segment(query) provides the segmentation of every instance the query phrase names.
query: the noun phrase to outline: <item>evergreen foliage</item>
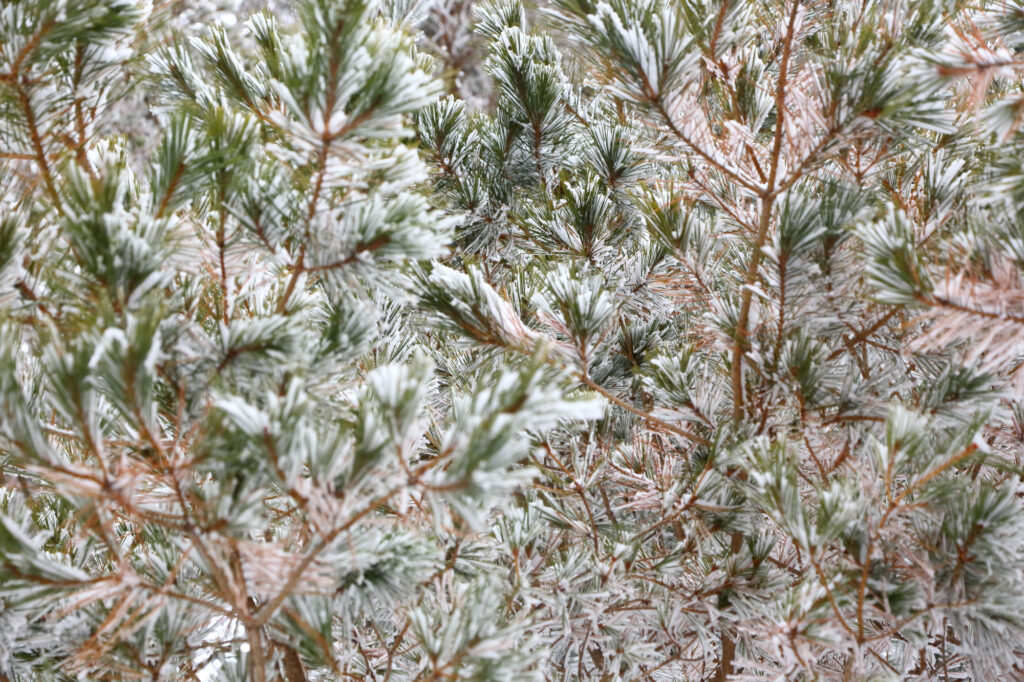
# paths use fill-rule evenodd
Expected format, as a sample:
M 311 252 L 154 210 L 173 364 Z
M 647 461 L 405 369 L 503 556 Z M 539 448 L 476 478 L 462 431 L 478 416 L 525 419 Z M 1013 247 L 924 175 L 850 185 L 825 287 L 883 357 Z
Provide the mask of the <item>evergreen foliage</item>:
M 1024 5 L 1014 0 L 549 0 L 305 0 L 145 3 L 134 0 L 0 0 L 0 680 L 657 679 L 1018 679 L 1024 677 L 1024 116 Z

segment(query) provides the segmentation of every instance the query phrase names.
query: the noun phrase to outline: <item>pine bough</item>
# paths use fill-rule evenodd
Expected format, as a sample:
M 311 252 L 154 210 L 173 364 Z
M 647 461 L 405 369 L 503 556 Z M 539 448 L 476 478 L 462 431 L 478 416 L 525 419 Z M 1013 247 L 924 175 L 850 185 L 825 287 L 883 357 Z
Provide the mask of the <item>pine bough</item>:
M 1017 679 L 1024 676 L 1024 133 L 1024 6 L 1017 1 L 553 0 L 524 6 L 517 0 L 301 0 L 268 4 L 94 0 L 2 0 L 0 25 L 0 680 L 655 679 Z

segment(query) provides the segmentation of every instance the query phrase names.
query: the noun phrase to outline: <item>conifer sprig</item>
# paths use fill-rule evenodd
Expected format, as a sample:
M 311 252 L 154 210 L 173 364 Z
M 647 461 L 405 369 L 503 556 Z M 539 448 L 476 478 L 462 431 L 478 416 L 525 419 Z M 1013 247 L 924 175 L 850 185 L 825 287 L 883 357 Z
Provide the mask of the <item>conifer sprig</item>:
M 0 17 L 0 679 L 317 679 L 1013 679 L 1023 674 L 1024 512 L 1020 500 L 1024 413 L 1024 259 L 1021 83 L 1024 11 L 1013 2 L 734 0 L 312 0 L 171 4 L 6 0 Z

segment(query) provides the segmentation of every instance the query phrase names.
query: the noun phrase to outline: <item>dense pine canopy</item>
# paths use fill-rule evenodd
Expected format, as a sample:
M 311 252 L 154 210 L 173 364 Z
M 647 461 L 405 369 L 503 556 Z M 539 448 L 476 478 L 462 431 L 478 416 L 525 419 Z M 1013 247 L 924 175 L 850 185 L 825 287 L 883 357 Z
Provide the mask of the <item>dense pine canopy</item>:
M 713 680 L 1024 679 L 1024 119 L 1024 2 L 1008 0 L 0 0 L 0 680 Z

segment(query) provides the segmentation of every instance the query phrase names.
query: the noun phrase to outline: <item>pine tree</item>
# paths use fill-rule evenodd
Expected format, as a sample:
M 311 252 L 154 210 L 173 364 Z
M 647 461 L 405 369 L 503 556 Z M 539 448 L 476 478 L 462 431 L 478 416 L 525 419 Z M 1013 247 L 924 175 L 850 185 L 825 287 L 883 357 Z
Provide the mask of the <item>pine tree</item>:
M 434 608 L 419 587 L 445 566 L 444 526 L 476 528 L 524 477 L 508 473 L 530 446 L 524 428 L 539 433 L 594 410 L 589 402 L 565 401 L 540 359 L 497 370 L 471 391 L 448 385 L 427 360 L 409 319 L 410 264 L 443 255 L 449 224 L 416 188 L 427 177 L 402 121 L 437 95 L 438 83 L 387 5 L 312 1 L 298 6 L 290 26 L 268 14 L 253 15 L 241 47 L 218 25 L 205 36 L 134 55 L 128 46 L 144 39 L 149 19 L 128 5 L 25 2 L 5 7 L 4 132 L 9 212 L 3 223 L 5 303 L 2 393 L 4 446 L 2 668 L 6 679 L 194 677 L 205 671 L 227 678 L 262 680 L 283 671 L 289 680 L 367 670 L 397 656 L 411 624 L 424 627 Z M 144 56 L 164 133 L 141 173 L 130 165 L 129 141 L 94 134 L 112 104 L 107 84 Z M 400 669 L 447 665 L 402 651 Z M 452 509 L 450 522 L 433 509 Z
M 519 1 L 301 0 L 269 3 L 138 3 L 131 0 L 0 0 L 0 491 L 0 679 L 887 679 L 1015 679 L 1024 673 L 1024 510 L 1020 501 L 1024 436 L 1024 133 L 1024 4 L 894 0 L 557 0 L 526 6 Z
M 528 16 L 515 1 L 482 7 L 477 27 L 491 43 L 489 68 L 501 95 L 492 116 L 467 115 L 460 103 L 446 99 L 420 117 L 421 136 L 433 152 L 440 190 L 464 217 L 455 239 L 465 262 L 515 314 L 499 333 L 428 296 L 427 303 L 458 322 L 454 331 L 473 338 L 484 360 L 495 345 L 520 353 L 540 337 L 560 350 L 551 359 L 610 405 L 587 438 L 547 443 L 535 463 L 548 483 L 533 492 L 534 503 L 559 530 L 545 543 L 547 561 L 517 578 L 550 616 L 550 674 L 561 676 L 686 679 L 726 678 L 1013 677 L 1019 674 L 1021 546 L 1020 481 L 1020 272 L 1011 255 L 1018 209 L 1006 155 L 1017 157 L 1020 9 L 998 3 L 975 12 L 951 3 L 561 1 Z M 570 589 L 543 583 L 574 566 Z

